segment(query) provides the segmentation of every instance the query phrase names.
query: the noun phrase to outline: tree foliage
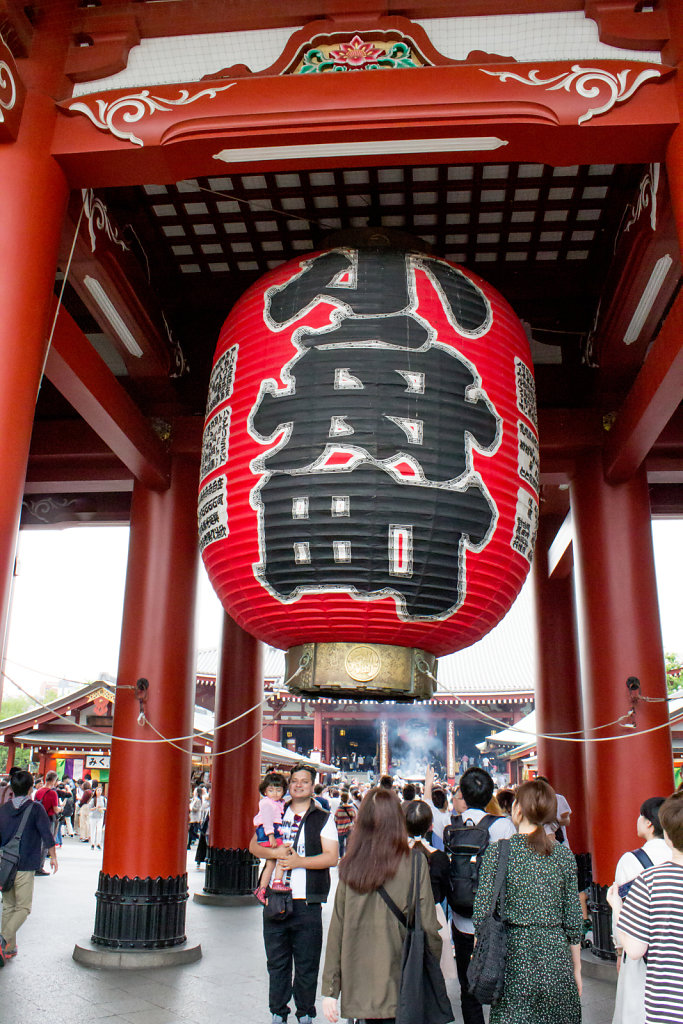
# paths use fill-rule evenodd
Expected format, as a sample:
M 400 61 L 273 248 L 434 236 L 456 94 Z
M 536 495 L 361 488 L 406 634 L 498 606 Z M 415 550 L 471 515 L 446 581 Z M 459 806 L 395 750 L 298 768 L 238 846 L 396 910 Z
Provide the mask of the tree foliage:
M 30 770 L 33 765 L 37 764 L 30 760 L 30 748 L 18 748 L 15 753 L 14 766 Z M 8 757 L 8 748 L 0 746 L 0 774 L 5 773 Z
M 30 710 L 36 706 L 29 698 L 22 695 L 14 696 L 8 696 L 4 695 L 0 708 L 0 719 L 10 718 L 24 713 Z
M 669 652 L 665 654 L 665 660 L 667 684 L 667 689 L 669 693 L 673 693 L 679 690 L 683 690 L 683 663 L 676 654 Z

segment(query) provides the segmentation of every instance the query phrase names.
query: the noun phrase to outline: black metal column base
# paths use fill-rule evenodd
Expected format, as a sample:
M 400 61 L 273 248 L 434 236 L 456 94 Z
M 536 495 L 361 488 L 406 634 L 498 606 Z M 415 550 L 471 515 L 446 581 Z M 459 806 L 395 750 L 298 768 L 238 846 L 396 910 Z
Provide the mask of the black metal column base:
M 94 930 L 91 940 L 94 945 L 122 951 L 141 950 L 162 950 L 186 943 L 185 926 L 186 904 L 188 897 L 187 874 L 164 878 L 114 877 L 100 871 L 96 900 L 97 904 Z
M 593 940 L 591 951 L 593 955 L 603 960 L 616 961 L 616 953 L 612 938 L 612 911 L 606 899 L 608 887 L 592 882 L 589 889 L 588 906 L 591 913 L 593 925 Z
M 257 887 L 258 881 L 259 861 L 250 854 L 248 850 L 216 848 L 209 846 L 207 850 L 205 877 L 203 894 L 230 897 L 249 897 Z

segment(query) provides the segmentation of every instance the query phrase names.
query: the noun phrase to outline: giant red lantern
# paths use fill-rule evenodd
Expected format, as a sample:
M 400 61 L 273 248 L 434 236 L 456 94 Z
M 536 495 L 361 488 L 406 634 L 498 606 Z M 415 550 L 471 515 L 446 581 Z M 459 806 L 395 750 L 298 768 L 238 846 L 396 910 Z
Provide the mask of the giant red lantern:
M 432 695 L 436 657 L 468 646 L 487 634 L 509 610 L 529 570 L 538 514 L 538 442 L 531 356 L 523 327 L 504 299 L 473 273 L 417 251 L 338 247 L 286 263 L 263 277 L 243 295 L 225 322 L 216 351 L 208 396 L 199 499 L 200 542 L 208 574 L 226 610 L 242 627 L 271 645 L 287 649 L 290 687 L 299 692 L 414 699 Z

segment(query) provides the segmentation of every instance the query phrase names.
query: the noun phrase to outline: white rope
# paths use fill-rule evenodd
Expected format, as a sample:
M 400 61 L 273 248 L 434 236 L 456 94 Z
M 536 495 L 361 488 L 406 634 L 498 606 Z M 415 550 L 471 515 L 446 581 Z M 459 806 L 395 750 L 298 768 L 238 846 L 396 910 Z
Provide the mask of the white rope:
M 47 343 L 41 374 L 41 381 L 44 374 L 50 350 L 57 321 L 62 304 L 63 294 L 66 286 L 72 260 L 85 208 L 85 200 L 84 198 L 75 231 L 66 266 L 64 272 L 55 312 Z
M 179 737 L 173 737 L 169 742 L 174 740 L 179 742 L 196 737 L 211 737 L 220 730 L 229 726 L 245 717 L 266 704 L 265 699 L 261 699 L 258 703 L 231 719 L 214 728 L 213 733 L 206 730 L 198 731 L 189 736 Z M 83 687 L 91 684 L 80 681 L 63 677 L 50 672 L 42 672 L 21 664 L 11 659 L 5 659 L 5 661 L 27 670 L 43 676 L 50 676 L 63 682 L 68 682 Z M 30 693 L 25 690 L 3 671 L 2 674 L 5 678 L 38 706 L 50 711 L 58 717 L 68 722 L 72 721 L 59 715 L 48 705 L 42 703 Z M 111 686 L 116 690 L 116 684 L 110 684 L 102 681 L 104 686 Z M 158 742 L 149 740 L 140 742 Z M 115 737 L 124 739 L 126 737 Z
M 458 706 L 492 722 L 507 732 L 516 732 L 532 746 L 539 738 L 561 742 L 596 743 L 627 739 L 670 727 L 669 721 L 645 730 L 634 729 L 625 733 L 607 737 L 574 736 L 578 729 L 567 733 L 539 733 L 531 734 L 515 725 L 510 725 L 471 704 L 455 691 L 439 691 L 443 694 L 456 697 L 458 701 Z M 139 725 L 147 724 L 157 735 L 160 739 L 146 739 L 106 734 L 79 724 L 79 729 L 100 738 L 109 743 L 115 739 L 122 742 L 153 744 L 167 743 L 182 751 L 187 752 L 179 743 L 202 738 L 211 741 L 213 735 L 207 731 L 198 732 L 187 736 L 168 738 L 156 729 L 143 713 Z M 59 719 L 73 725 L 72 721 L 41 702 L 12 679 L 7 673 L 2 672 L 6 679 L 39 707 L 50 712 Z M 611 722 L 590 727 L 587 731 L 593 732 L 626 722 L 636 713 L 633 706 L 628 712 Z M 261 701 L 239 715 L 215 728 L 213 736 L 221 729 L 230 725 L 261 707 L 265 701 Z M 211 758 L 233 752 L 252 741 L 263 730 L 260 730 L 249 739 L 229 750 L 202 755 Z M 285 682 L 287 684 L 303 671 L 304 666 L 300 665 Z M 639 697 L 638 699 L 654 702 L 668 700 L 668 698 L 657 698 Z M 427 669 L 425 673 L 436 683 L 436 678 Z M 53 673 L 44 673 L 57 678 Z M 629 724 L 621 726 L 630 729 Z
M 168 744 L 175 747 L 183 752 L 188 753 L 187 748 L 178 746 L 180 742 L 204 738 L 211 740 L 211 734 L 207 732 L 198 732 L 187 736 L 169 738 L 164 736 L 149 720 L 143 712 L 138 721 L 140 726 L 147 725 L 160 739 L 147 739 L 103 733 L 86 726 L 78 724 L 77 728 L 103 741 L 103 744 L 109 745 L 114 741 L 142 744 Z M 58 719 L 72 726 L 74 725 L 73 720 L 64 716 L 39 700 L 27 691 L 3 671 L 3 676 L 38 707 L 51 713 Z M 262 733 L 260 728 L 252 737 L 237 746 L 215 754 L 202 754 L 206 757 L 222 756 L 232 752 L 249 743 Z M 224 723 L 221 727 L 234 723 L 260 707 L 259 703 L 228 722 Z

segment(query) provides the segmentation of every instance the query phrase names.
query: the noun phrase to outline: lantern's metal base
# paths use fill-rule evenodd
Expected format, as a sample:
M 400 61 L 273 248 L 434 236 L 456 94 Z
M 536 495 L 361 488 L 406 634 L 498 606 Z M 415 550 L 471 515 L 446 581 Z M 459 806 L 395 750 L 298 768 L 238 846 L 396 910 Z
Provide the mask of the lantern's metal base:
M 286 655 L 286 675 L 290 692 L 310 697 L 335 696 L 347 699 L 410 702 L 431 699 L 436 686 L 437 658 L 419 649 L 369 643 L 338 642 L 300 645 L 289 650 Z

